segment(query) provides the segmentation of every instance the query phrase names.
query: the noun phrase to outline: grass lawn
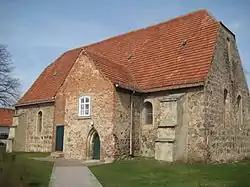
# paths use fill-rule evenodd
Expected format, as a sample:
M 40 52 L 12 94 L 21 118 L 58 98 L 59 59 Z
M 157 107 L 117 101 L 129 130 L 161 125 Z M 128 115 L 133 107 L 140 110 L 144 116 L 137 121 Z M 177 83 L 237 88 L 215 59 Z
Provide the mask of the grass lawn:
M 39 187 L 48 187 L 49 182 L 51 173 L 52 172 L 53 164 L 52 162 L 46 162 L 29 159 L 32 157 L 43 157 L 49 155 L 46 153 L 15 153 L 16 157 L 16 158 L 15 162 L 11 162 L 11 158 L 10 154 L 7 154 L 7 157 L 2 165 L 4 169 L 5 172 L 0 173 L 0 175 L 8 175 L 8 177 L 12 179 L 8 181 L 6 181 L 4 178 L 0 179 L 6 182 L 7 182 L 11 181 L 16 180 L 15 184 L 19 184 L 18 180 L 20 180 L 20 176 L 25 179 L 21 179 L 28 185 L 24 185 L 22 186 Z M 13 186 L 13 184 L 9 185 L 11 184 L 8 185 Z M 23 173 L 28 173 L 26 174 Z
M 100 165 L 96 166 L 91 166 L 90 169 L 95 175 L 103 185 L 105 187 L 175 187 L 221 187 L 250 187 L 250 160 L 235 164 L 205 165 L 207 164 L 189 164 L 169 163 L 157 161 L 149 159 L 144 159 L 140 158 L 135 160 L 121 161 L 109 164 Z

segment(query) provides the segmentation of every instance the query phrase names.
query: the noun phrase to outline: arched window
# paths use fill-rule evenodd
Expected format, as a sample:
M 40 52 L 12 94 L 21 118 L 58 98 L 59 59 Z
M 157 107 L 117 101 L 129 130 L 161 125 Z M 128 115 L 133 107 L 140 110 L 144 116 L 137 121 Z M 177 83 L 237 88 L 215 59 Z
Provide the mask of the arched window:
M 40 110 L 38 113 L 37 129 L 37 131 L 40 133 L 42 130 L 42 113 Z
M 143 111 L 144 117 L 144 124 L 153 124 L 153 108 L 151 103 L 147 101 L 147 102 L 144 103 Z
M 240 95 L 238 95 L 236 102 L 236 113 L 237 117 L 236 115 L 237 123 L 237 125 L 242 125 L 242 110 L 243 112 L 242 107 L 242 100 Z

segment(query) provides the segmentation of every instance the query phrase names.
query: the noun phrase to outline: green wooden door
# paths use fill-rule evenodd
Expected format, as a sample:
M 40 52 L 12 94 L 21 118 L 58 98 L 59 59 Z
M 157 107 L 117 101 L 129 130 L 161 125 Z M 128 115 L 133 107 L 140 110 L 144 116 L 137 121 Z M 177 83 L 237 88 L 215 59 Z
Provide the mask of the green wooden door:
M 100 142 L 98 134 L 97 133 L 94 137 L 93 142 L 94 143 L 93 148 L 93 159 L 98 160 L 100 159 Z
M 56 129 L 56 151 L 63 151 L 63 146 L 64 132 L 64 126 L 57 126 Z

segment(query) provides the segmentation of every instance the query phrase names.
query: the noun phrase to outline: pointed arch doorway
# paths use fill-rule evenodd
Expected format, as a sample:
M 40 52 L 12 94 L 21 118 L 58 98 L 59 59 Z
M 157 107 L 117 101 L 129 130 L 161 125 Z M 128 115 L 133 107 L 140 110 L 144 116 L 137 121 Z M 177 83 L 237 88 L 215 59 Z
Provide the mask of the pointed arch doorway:
M 93 159 L 95 160 L 99 160 L 100 158 L 100 142 L 99 135 L 96 133 L 93 138 Z
M 87 140 L 87 159 L 101 160 L 100 159 L 100 146 L 101 148 L 100 142 L 100 138 L 96 130 L 94 129 L 96 128 L 92 128 L 89 133 Z

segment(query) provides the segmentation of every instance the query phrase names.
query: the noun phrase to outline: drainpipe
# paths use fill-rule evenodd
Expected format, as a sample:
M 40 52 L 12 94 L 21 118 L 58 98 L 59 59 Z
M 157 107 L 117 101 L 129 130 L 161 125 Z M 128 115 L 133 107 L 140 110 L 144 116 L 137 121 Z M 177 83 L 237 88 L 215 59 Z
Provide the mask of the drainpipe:
M 133 141 L 132 143 L 133 139 L 133 104 L 132 93 L 130 96 L 130 156 L 134 155 L 133 154 Z
M 133 106 L 134 108 L 133 96 L 135 92 L 134 90 L 130 96 L 130 156 L 133 156 L 133 120 L 134 122 L 133 115 Z
M 129 148 L 130 149 L 129 154 L 131 156 L 133 156 L 133 101 L 132 96 L 133 96 L 135 92 L 135 88 L 130 95 L 130 129 L 129 134 L 130 132 L 129 137 L 130 141 Z M 122 88 L 117 82 L 115 85 L 116 89 L 117 88 L 121 87 Z

